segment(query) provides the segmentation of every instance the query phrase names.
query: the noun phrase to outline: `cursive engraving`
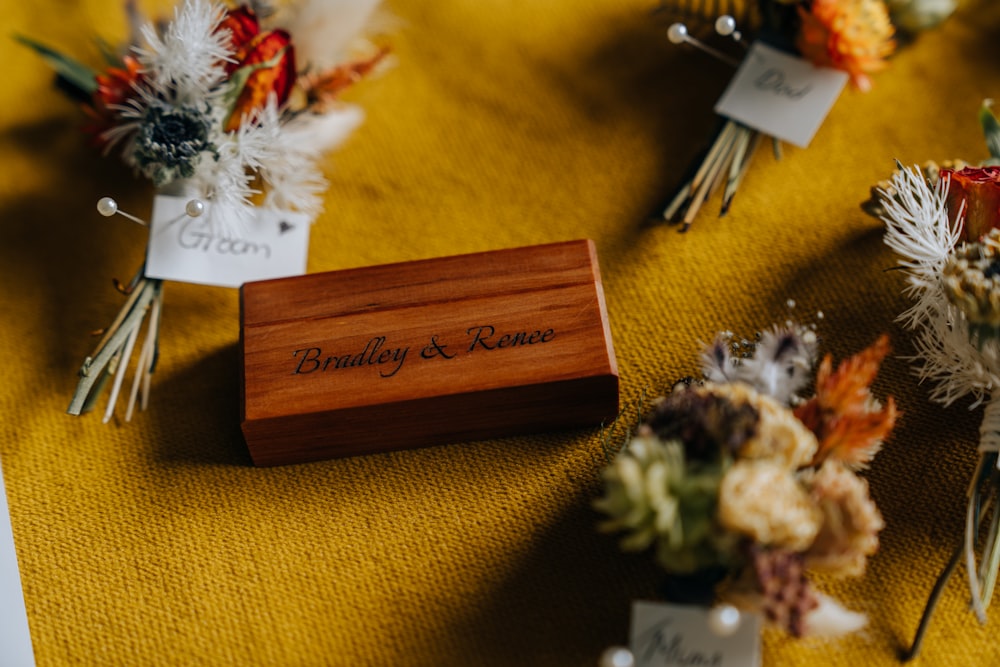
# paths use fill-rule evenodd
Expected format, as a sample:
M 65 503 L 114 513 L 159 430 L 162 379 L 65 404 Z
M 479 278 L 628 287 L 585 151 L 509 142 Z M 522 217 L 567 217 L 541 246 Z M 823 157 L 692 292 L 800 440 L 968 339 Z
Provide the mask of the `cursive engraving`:
M 406 361 L 410 346 L 389 346 L 386 335 L 371 337 L 361 351 L 343 354 L 326 354 L 320 346 L 309 346 L 296 349 L 292 354 L 294 365 L 291 375 L 304 375 L 369 366 L 378 367 L 380 377 L 389 378 L 397 375 Z M 551 328 L 498 333 L 494 325 L 479 325 L 468 328 L 466 332 L 470 342 L 463 352 L 468 354 L 481 350 L 493 351 L 548 343 L 556 337 L 556 331 Z M 441 340 L 438 334 L 430 335 L 429 343 L 420 350 L 418 357 L 423 360 L 451 360 L 462 354 L 462 347 L 455 351 L 449 351 L 449 345 Z
M 786 97 L 791 100 L 798 100 L 806 96 L 812 88 L 812 85 L 808 83 L 800 87 L 796 87 L 785 81 L 785 75 L 783 71 L 777 68 L 771 67 L 754 80 L 754 86 L 759 90 L 770 92 L 780 96 Z
M 200 251 L 207 253 L 212 252 L 219 255 L 226 255 L 241 256 L 245 255 L 262 256 L 266 259 L 271 258 L 271 249 L 269 244 L 242 239 L 237 237 L 219 236 L 214 234 L 200 223 L 196 224 L 195 219 L 189 218 L 179 228 L 177 240 L 179 246 L 184 249 Z
M 468 348 L 468 352 L 472 352 L 478 347 L 487 350 L 493 350 L 549 342 L 555 335 L 554 329 L 549 328 L 544 331 L 536 330 L 530 333 L 525 331 L 506 333 L 496 337 L 496 328 L 491 325 L 482 325 L 470 328 L 465 332 L 473 339 Z
M 369 340 L 362 351 L 355 354 L 346 354 L 339 356 L 332 355 L 324 357 L 322 349 L 318 347 L 311 347 L 294 350 L 293 357 L 298 360 L 293 374 L 298 375 L 364 366 L 395 364 L 391 371 L 379 369 L 379 375 L 384 378 L 393 377 L 402 368 L 410 347 L 385 348 L 386 336 L 379 336 Z
M 454 358 L 455 354 L 446 352 L 447 345 L 438 342 L 437 335 L 433 335 L 431 338 L 430 344 L 424 347 L 420 354 L 421 358 L 426 359 L 430 359 L 439 356 L 445 359 L 450 359 Z
M 686 645 L 683 633 L 678 630 L 672 630 L 669 626 L 673 620 L 668 618 L 644 631 L 636 640 L 637 655 L 640 656 L 640 663 L 644 665 L 655 665 L 690 667 L 719 667 L 723 665 L 724 654 L 721 650 L 705 651 L 690 648 Z

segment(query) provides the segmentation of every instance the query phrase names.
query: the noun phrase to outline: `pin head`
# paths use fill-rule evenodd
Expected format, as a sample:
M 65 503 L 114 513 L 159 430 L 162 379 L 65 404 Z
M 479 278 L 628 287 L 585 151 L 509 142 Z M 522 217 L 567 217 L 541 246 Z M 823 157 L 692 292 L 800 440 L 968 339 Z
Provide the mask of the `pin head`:
M 102 197 L 97 203 L 96 207 L 98 212 L 105 217 L 112 217 L 118 210 L 118 204 L 112 197 Z
M 718 637 L 725 637 L 733 635 L 739 629 L 742 620 L 740 611 L 732 605 L 724 604 L 715 607 L 710 610 L 707 620 L 710 631 Z
M 728 36 L 733 34 L 736 29 L 736 21 L 731 15 L 720 15 L 715 22 L 715 29 L 718 34 L 722 36 Z
M 204 202 L 198 199 L 190 199 L 185 206 L 185 211 L 187 215 L 193 218 L 201 216 L 205 210 L 205 206 Z
M 682 23 L 673 23 L 668 29 L 667 35 L 671 43 L 678 44 L 682 43 L 688 40 L 688 32 L 686 26 Z

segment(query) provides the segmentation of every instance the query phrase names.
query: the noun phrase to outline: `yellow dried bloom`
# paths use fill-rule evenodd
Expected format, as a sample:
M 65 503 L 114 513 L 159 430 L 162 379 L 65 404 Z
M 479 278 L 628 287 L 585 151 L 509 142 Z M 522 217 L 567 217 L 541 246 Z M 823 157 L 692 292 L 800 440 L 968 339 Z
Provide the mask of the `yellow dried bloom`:
M 784 548 L 793 551 L 803 551 L 811 545 L 819 530 L 823 515 L 793 474 L 786 466 L 767 460 L 737 461 L 724 475 L 719 489 L 718 520 L 724 528 L 747 536 L 760 545 Z
M 747 404 L 753 407 L 759 415 L 755 433 L 741 444 L 735 455 L 741 459 L 765 459 L 779 464 L 788 469 L 794 470 L 809 463 L 813 458 L 818 447 L 818 442 L 814 434 L 795 417 L 792 411 L 768 396 L 760 393 L 744 383 L 730 383 L 722 385 L 706 384 L 700 391 L 707 391 L 726 398 L 736 404 Z

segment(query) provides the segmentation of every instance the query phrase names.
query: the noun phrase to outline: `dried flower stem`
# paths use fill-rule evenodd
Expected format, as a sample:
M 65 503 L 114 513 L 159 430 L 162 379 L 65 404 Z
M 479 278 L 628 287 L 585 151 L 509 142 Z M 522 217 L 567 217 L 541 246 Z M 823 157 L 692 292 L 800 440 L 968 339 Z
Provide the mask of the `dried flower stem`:
M 988 468 L 984 465 L 986 456 L 981 456 L 968 493 L 968 498 L 965 533 L 965 559 L 971 597 L 971 606 L 980 623 L 985 623 L 986 619 L 984 607 L 981 600 L 981 588 L 975 561 L 975 544 L 981 519 L 983 515 L 981 506 L 980 489 L 982 484 L 983 474 Z
M 721 184 L 724 179 L 726 183 L 719 215 L 724 216 L 728 210 L 760 140 L 761 134 L 733 120 L 727 120 L 702 160 L 694 176 L 679 189 L 661 215 L 662 219 L 671 223 L 680 222 L 682 233 L 689 229 L 702 205 Z
M 91 355 L 86 358 L 79 371 L 80 379 L 67 412 L 73 415 L 79 415 L 91 409 L 105 382 L 114 376 L 114 383 L 104 421 L 108 421 L 112 415 L 133 350 L 146 315 L 152 311 L 141 353 L 131 394 L 139 396 L 141 406 L 145 407 L 148 400 L 149 378 L 154 369 L 158 350 L 158 327 L 162 298 L 162 280 L 145 277 L 143 266 L 130 283 L 128 298 Z M 130 398 L 127 419 L 131 417 L 135 398 Z
M 900 656 L 904 663 L 915 659 L 918 655 L 931 619 L 942 594 L 948 582 L 961 562 L 964 551 L 964 544 L 959 543 L 954 550 L 951 557 L 939 576 L 929 597 L 923 613 L 913 642 L 910 648 Z
M 940 597 L 960 562 L 965 561 L 969 581 L 970 604 L 981 624 L 986 622 L 985 612 L 988 607 L 995 588 L 1000 557 L 1000 477 L 998 473 L 998 453 L 994 451 L 983 451 L 969 487 L 966 523 L 964 539 L 956 547 L 951 557 L 939 576 L 926 604 L 911 647 L 902 657 L 903 661 L 909 661 L 917 657 Z M 976 564 L 976 539 L 989 513 L 990 524 L 987 538 L 983 544 L 982 558 L 977 569 Z

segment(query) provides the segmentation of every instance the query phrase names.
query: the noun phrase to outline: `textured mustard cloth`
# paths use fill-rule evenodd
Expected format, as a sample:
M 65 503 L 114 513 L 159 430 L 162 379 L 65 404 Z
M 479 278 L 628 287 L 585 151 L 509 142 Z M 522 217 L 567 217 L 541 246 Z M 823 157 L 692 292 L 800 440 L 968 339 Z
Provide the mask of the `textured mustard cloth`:
M 112 0 L 5 2 L 0 101 L 0 343 L 5 353 L 0 391 L 0 448 L 34 647 L 39 665 L 593 665 L 606 645 L 626 643 L 630 600 L 655 597 L 662 576 L 648 555 L 622 555 L 614 538 L 597 533 L 591 504 L 605 459 L 597 429 L 434 448 L 273 469 L 253 469 L 238 427 L 236 291 L 169 283 L 152 409 L 127 424 L 64 415 L 79 364 L 120 303 L 110 278 L 128 278 L 142 259 L 145 232 L 135 224 L 96 215 L 95 200 L 112 194 L 126 210 L 147 214 L 152 190 L 86 146 L 79 111 L 52 88 L 47 66 L 5 36 L 20 31 L 98 63 L 92 33 L 114 41 L 125 32 L 118 2 Z M 715 121 L 710 111 L 730 71 L 691 49 L 672 46 L 649 13 L 654 1 L 393 0 L 395 69 L 352 90 L 350 98 L 368 110 L 368 121 L 327 164 L 326 211 L 314 227 L 309 268 L 319 271 L 584 237 L 597 241 L 627 407 L 696 371 L 700 344 L 724 328 L 746 335 L 790 316 L 818 322 L 824 349 L 842 357 L 890 331 L 897 356 L 913 352 L 907 335 L 893 320 L 907 304 L 879 223 L 858 210 L 871 185 L 901 161 L 985 156 L 975 115 L 982 99 L 1000 94 L 1000 3 L 968 2 L 946 25 L 901 52 L 868 95 L 846 90 L 808 150 L 789 148 L 781 162 L 761 150 L 727 219 L 703 215 L 689 234 L 643 225 L 701 147 Z M 906 415 L 868 477 L 889 526 L 864 578 L 820 585 L 872 617 L 870 628 L 842 641 L 795 641 L 767 631 L 762 652 L 767 665 L 889 665 L 912 636 L 929 589 L 961 532 L 963 495 L 973 463 L 979 413 L 935 407 L 898 356 L 887 362 L 876 393 L 896 395 Z M 961 569 L 933 622 L 920 665 L 1000 665 L 999 608 L 982 628 L 967 611 Z

